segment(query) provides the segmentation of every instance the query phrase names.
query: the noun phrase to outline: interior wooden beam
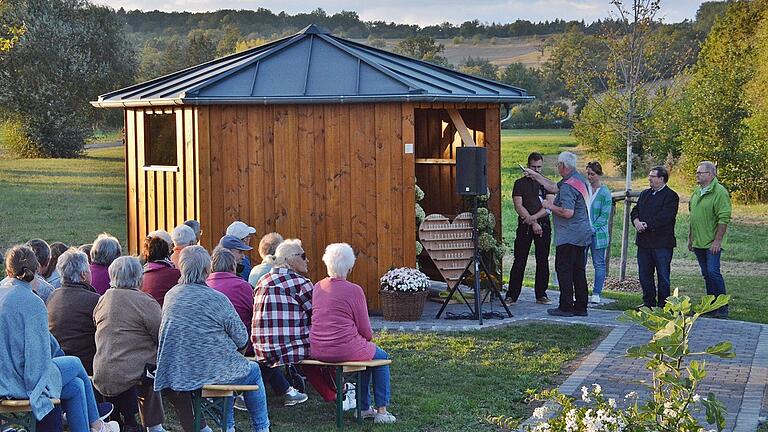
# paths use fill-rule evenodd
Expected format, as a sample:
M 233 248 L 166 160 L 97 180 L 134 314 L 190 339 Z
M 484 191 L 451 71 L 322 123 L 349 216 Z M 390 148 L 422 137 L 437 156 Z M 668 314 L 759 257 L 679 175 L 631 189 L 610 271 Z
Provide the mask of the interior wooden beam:
M 467 127 L 465 123 L 458 110 L 454 109 L 446 109 L 463 142 L 467 146 L 473 147 L 477 146 L 473 138 L 472 134 Z

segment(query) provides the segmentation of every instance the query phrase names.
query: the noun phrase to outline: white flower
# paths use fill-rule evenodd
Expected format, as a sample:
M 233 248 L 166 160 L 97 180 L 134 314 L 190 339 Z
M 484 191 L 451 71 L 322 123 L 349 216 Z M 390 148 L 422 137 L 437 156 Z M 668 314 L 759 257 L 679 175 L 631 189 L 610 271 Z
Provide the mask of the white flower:
M 638 397 L 637 393 L 638 392 L 632 391 L 625 395 L 625 399 L 633 399 Z
M 692 398 L 693 402 L 697 403 L 699 402 L 701 398 L 699 394 L 694 394 Z
M 596 383 L 594 384 L 592 384 L 593 392 L 595 395 L 599 395 L 601 393 L 602 389 L 600 385 Z
M 591 398 L 589 396 L 589 392 L 586 386 L 582 386 L 581 389 L 581 397 L 583 401 L 587 403 L 591 402 Z
M 402 267 L 388 271 L 385 275 L 380 278 L 381 289 L 387 291 L 414 292 L 426 291 L 429 286 L 429 281 L 428 277 L 416 269 Z
M 549 423 L 545 422 L 537 425 L 532 431 L 533 432 L 546 432 L 550 431 L 550 427 Z
M 665 417 L 675 417 L 677 416 L 677 412 L 674 410 L 669 408 L 665 408 L 663 412 Z
M 616 402 L 614 398 L 609 398 L 608 401 L 608 405 L 612 408 L 616 408 Z
M 533 413 L 533 417 L 539 419 L 543 419 L 549 409 L 545 406 L 540 406 L 542 407 L 535 408 Z
M 579 428 L 578 422 L 576 414 L 577 414 L 577 409 L 572 409 L 568 411 L 565 419 L 566 421 L 565 428 L 566 432 L 577 432 Z

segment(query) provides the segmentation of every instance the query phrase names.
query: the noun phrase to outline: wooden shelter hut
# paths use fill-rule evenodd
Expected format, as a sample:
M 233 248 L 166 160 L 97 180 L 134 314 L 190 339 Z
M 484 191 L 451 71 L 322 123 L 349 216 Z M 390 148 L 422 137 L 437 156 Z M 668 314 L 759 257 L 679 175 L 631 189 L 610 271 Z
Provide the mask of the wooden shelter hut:
M 393 266 L 415 266 L 415 179 L 427 195 L 422 204 L 427 213 L 456 214 L 462 201 L 455 191 L 455 147 L 463 145 L 457 130 L 488 149 L 488 180 L 492 195 L 490 208 L 501 223 L 500 168 L 500 105 L 531 101 L 525 90 L 478 78 L 340 38 L 311 25 L 295 35 L 100 96 L 93 106 L 124 109 L 125 120 L 128 251 L 137 254 L 147 233 L 157 229 L 170 230 L 187 219 L 198 219 L 203 227 L 202 246 L 213 248 L 231 221 L 242 220 L 258 229 L 253 244 L 265 233 L 278 231 L 286 238 L 300 238 L 310 259 L 310 277 L 315 282 L 326 275 L 321 258 L 327 244 L 344 241 L 352 245 L 358 255 L 350 280 L 364 287 L 370 308 L 377 311 L 379 277 Z M 260 261 L 255 252 L 251 261 Z

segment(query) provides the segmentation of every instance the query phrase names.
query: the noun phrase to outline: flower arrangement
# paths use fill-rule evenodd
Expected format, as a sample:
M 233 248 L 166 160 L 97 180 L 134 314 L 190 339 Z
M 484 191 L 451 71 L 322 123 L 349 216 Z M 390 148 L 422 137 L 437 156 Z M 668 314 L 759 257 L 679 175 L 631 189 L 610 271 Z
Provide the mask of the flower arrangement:
M 402 267 L 400 268 L 393 268 L 383 275 L 380 280 L 380 290 L 394 292 L 422 292 L 427 290 L 429 286 L 429 279 L 425 274 L 416 269 L 410 268 Z

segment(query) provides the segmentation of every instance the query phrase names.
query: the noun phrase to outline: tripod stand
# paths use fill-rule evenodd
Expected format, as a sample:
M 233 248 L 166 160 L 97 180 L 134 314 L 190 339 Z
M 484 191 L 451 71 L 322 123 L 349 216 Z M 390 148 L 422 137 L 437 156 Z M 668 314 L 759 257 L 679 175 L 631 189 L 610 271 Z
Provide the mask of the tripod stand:
M 477 221 L 478 205 L 478 200 L 476 194 L 473 198 L 473 227 L 472 231 L 473 251 L 473 255 L 472 259 L 467 265 L 463 272 L 449 292 L 435 319 L 439 319 L 456 291 L 469 309 L 473 319 L 477 317 L 479 325 L 483 324 L 482 304 L 484 303 L 488 295 L 481 300 L 480 297 L 480 266 L 484 270 L 487 276 L 491 274 L 480 256 L 478 245 L 478 225 Z M 475 308 L 473 309 L 462 292 L 458 288 L 462 279 L 466 274 L 470 267 L 473 266 L 474 280 L 474 288 Z M 510 318 L 513 316 L 508 307 L 502 300 L 500 291 L 495 282 L 492 281 L 490 294 L 492 302 L 494 294 L 500 299 L 502 306 Z

